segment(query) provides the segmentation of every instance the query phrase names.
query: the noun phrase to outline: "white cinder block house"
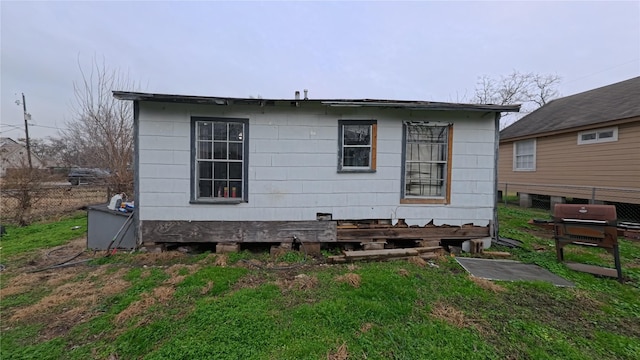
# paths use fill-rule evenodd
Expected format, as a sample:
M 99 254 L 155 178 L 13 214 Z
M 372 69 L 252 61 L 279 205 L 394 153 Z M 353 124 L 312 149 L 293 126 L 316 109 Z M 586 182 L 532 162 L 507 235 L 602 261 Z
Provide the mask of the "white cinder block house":
M 518 111 L 519 105 L 508 106 L 383 100 L 279 100 L 171 95 L 114 91 L 116 99 L 134 101 L 136 222 L 140 242 L 274 242 L 294 235 L 305 241 L 336 241 L 335 221 L 317 221 L 319 214 L 331 214 L 332 220 L 369 219 L 404 219 L 408 225 L 423 225 L 433 219 L 434 224 L 487 226 L 495 221 L 496 177 L 499 119 L 501 112 Z

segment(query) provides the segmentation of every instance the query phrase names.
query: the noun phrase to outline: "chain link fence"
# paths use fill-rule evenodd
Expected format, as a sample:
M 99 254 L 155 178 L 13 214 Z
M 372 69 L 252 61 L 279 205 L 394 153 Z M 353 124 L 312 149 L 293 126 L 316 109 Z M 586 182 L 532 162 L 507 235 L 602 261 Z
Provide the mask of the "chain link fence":
M 77 186 L 65 185 L 45 185 L 35 189 L 31 189 L 27 191 L 18 189 L 2 188 L 0 192 L 0 221 L 4 224 L 10 223 L 16 224 L 22 221 L 29 223 L 35 221 L 51 219 L 63 215 L 71 213 L 88 205 L 108 202 L 111 194 L 109 187 L 105 185 L 81 185 Z M 28 196 L 31 206 L 26 210 L 22 208 L 25 196 Z
M 506 204 L 543 209 L 551 211 L 556 203 L 591 204 L 602 204 L 615 205 L 619 222 L 625 222 L 640 223 L 640 189 L 584 186 L 571 185 L 533 184 L 523 183 L 498 183 L 499 201 Z

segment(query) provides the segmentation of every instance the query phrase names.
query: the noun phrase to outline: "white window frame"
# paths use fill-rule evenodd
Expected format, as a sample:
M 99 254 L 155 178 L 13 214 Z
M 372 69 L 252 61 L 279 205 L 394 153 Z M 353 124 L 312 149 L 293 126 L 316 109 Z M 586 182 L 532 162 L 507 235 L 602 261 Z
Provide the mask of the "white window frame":
M 513 171 L 536 171 L 536 162 L 537 142 L 535 138 L 534 139 L 530 139 L 517 141 L 513 143 Z M 533 144 L 532 150 L 532 154 L 518 154 L 517 150 L 518 148 L 518 144 L 526 143 L 527 142 L 532 142 Z M 518 167 L 518 157 L 532 156 L 532 167 Z
M 580 145 L 599 143 L 613 142 L 618 141 L 618 127 L 611 127 L 605 128 L 591 130 L 587 130 L 579 132 L 577 138 L 577 144 Z M 613 137 L 601 137 L 602 133 L 613 132 Z M 583 135 L 590 135 L 591 133 L 595 137 L 592 139 L 583 140 Z
M 248 157 L 249 121 L 245 119 L 197 117 L 193 116 L 191 120 L 192 124 L 191 137 L 192 146 L 191 157 L 191 198 L 190 203 L 195 204 L 203 203 L 234 204 L 248 201 Z M 215 139 L 214 124 L 223 124 L 227 129 L 226 139 Z M 207 138 L 201 139 L 199 133 L 199 124 L 212 126 L 211 134 Z M 201 196 L 200 181 L 211 182 L 211 196 Z M 241 125 L 242 129 L 238 135 L 238 139 L 229 139 L 230 130 L 228 130 L 231 125 Z M 231 178 L 229 164 L 241 164 L 241 176 Z M 203 178 L 200 173 L 200 163 L 211 163 L 210 176 Z M 240 144 L 240 151 L 235 153 L 240 155 L 240 159 L 229 158 L 230 150 L 230 144 Z M 215 169 L 216 163 L 227 165 L 226 176 L 218 178 Z M 224 157 L 217 158 L 215 154 L 215 144 L 224 144 Z M 209 155 L 204 157 L 200 156 L 201 144 L 209 151 Z M 234 182 L 238 186 L 233 186 Z

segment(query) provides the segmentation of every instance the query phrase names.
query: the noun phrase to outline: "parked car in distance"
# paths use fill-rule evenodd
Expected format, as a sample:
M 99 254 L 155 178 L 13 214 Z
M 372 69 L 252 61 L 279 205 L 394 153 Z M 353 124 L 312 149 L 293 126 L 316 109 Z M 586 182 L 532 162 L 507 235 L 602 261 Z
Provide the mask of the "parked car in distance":
M 69 182 L 73 185 L 78 185 L 82 183 L 93 184 L 99 184 L 106 183 L 106 179 L 110 174 L 107 170 L 95 168 L 72 168 L 69 172 L 67 178 Z

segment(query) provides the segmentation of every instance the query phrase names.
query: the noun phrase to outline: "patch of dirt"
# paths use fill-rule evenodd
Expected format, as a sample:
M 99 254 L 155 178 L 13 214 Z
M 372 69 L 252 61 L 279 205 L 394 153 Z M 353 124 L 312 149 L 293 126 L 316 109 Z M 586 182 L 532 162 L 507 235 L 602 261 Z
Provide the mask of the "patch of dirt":
M 427 263 L 425 260 L 420 257 L 416 256 L 412 256 L 407 260 L 411 263 L 420 267 L 425 267 Z
M 216 255 L 215 261 L 214 262 L 214 266 L 224 267 L 227 266 L 228 262 L 228 256 L 224 254 L 220 254 L 222 255 Z
M 408 277 L 410 273 L 409 272 L 409 271 L 403 268 L 399 269 L 397 270 L 399 271 L 397 271 L 399 275 L 404 277 Z
M 233 288 L 234 291 L 245 288 L 254 289 L 266 283 L 267 281 L 264 275 L 259 275 L 249 274 L 239 279 L 234 285 Z
M 362 334 L 366 333 L 371 330 L 374 326 L 374 324 L 372 323 L 367 322 L 362 324 L 359 330 L 356 334 L 356 337 L 360 337 Z
M 165 280 L 164 284 L 172 285 L 176 285 L 182 282 L 187 276 L 192 274 L 196 272 L 202 266 L 198 264 L 185 265 L 181 264 L 175 264 L 168 267 L 165 271 L 168 275 L 170 275 L 169 279 Z M 182 276 L 181 273 L 185 273 Z
M 498 293 L 506 291 L 506 288 L 493 282 L 489 280 L 477 277 L 471 276 L 470 274 L 469 279 L 472 281 L 477 285 L 482 288 L 489 291 L 496 293 Z
M 336 350 L 328 352 L 327 355 L 327 360 L 347 360 L 349 355 L 348 352 L 347 346 L 345 342 L 343 342 Z
M 317 277 L 313 276 L 309 276 L 305 274 L 300 274 L 295 276 L 292 280 L 284 279 L 276 279 L 276 285 L 282 290 L 290 290 L 294 289 L 301 290 L 308 290 L 316 287 L 318 283 Z
M 336 282 L 345 283 L 355 288 L 359 288 L 361 284 L 361 276 L 357 274 L 353 273 L 347 273 L 347 274 L 336 276 L 334 279 Z
M 185 259 L 190 255 L 177 251 L 164 251 L 162 252 L 153 252 L 138 254 L 132 258 L 136 264 L 143 265 L 155 265 L 164 264 L 172 262 L 175 262 L 180 259 Z
M 212 281 L 208 281 L 206 285 L 201 289 L 200 293 L 201 295 L 205 295 L 212 289 L 214 284 Z

